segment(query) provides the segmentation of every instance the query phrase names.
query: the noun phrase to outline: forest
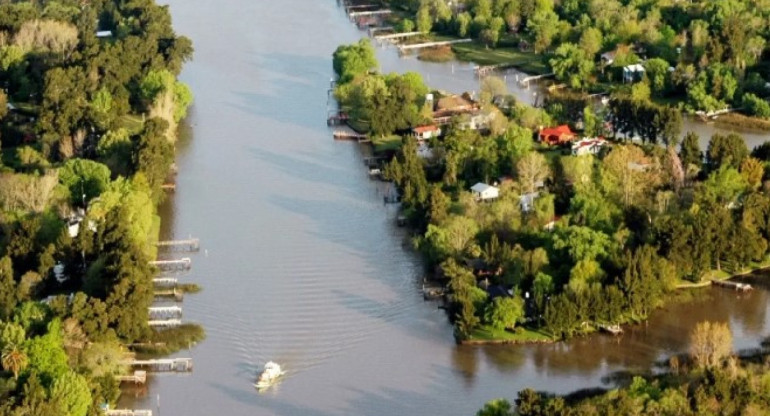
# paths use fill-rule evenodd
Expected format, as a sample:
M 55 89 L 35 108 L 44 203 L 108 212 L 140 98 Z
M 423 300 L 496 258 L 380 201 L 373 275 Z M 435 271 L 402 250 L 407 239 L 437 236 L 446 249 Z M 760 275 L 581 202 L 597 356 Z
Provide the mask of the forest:
M 128 373 L 125 363 L 132 353 L 127 347 L 131 343 L 151 341 L 157 335 L 148 326 L 148 309 L 153 299 L 152 277 L 156 272 L 148 263 L 155 258 L 160 219 L 155 210 L 164 197 L 161 187 L 172 169 L 177 125 L 184 117 L 193 97 L 188 87 L 175 79 L 194 51 L 190 40 L 174 33 L 168 8 L 149 0 L 35 1 L 0 0 L 0 140 L 3 149 L 0 171 L 0 352 L 0 415 L 98 415 L 102 405 L 113 405 L 121 393 L 116 376 Z
M 443 0 L 389 0 L 384 3 L 398 12 L 392 19 L 398 30 L 407 32 L 413 30 L 440 35 L 475 39 L 484 49 L 506 47 L 542 63 L 559 81 L 573 90 L 607 93 L 619 93 L 693 112 L 739 109 L 747 115 L 770 120 L 770 84 L 767 48 L 770 37 L 770 3 L 766 0 L 697 0 L 684 2 L 672 0 L 470 0 L 450 2 Z

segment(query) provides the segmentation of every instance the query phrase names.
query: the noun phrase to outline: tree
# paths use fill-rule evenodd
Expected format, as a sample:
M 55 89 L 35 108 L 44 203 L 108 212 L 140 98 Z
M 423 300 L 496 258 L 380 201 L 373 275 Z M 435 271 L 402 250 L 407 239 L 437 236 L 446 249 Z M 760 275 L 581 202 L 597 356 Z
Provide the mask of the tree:
M 533 192 L 537 189 L 538 185 L 543 183 L 546 179 L 550 177 L 550 168 L 546 159 L 543 155 L 537 152 L 530 152 L 523 156 L 516 164 L 516 169 L 517 175 L 522 186 L 522 190 L 528 193 Z
M 580 48 L 584 51 L 587 58 L 593 59 L 597 53 L 601 50 L 603 42 L 602 32 L 598 29 L 594 27 L 589 27 L 582 33 L 579 42 Z
M 766 119 L 770 118 L 770 104 L 768 101 L 761 98 L 751 93 L 745 93 L 742 98 L 742 105 L 744 109 L 748 114 L 756 116 L 762 118 Z
M 640 147 L 633 145 L 626 145 L 622 146 L 615 146 L 604 159 L 601 166 L 601 183 L 604 189 L 614 196 L 618 202 L 624 206 L 629 206 L 638 200 L 650 189 L 655 186 L 659 179 L 656 166 L 650 163 Z
M 0 261 L 0 321 L 10 318 L 18 301 L 16 285 L 14 277 L 12 262 L 11 257 L 5 256 Z
M 709 143 L 707 153 L 707 163 L 710 170 L 715 170 L 723 166 L 732 167 L 738 169 L 745 158 L 749 156 L 749 152 L 743 137 L 734 133 L 726 135 L 718 134 L 713 135 Z
M 416 15 L 416 24 L 417 30 L 421 32 L 428 33 L 431 31 L 433 23 L 433 19 L 431 15 L 429 6 L 427 3 L 423 3 L 420 7 Z
M 732 335 L 729 327 L 727 323 L 704 321 L 697 324 L 691 333 L 690 338 L 690 352 L 697 365 L 701 367 L 710 368 L 718 366 L 724 358 L 730 355 L 732 351 Z
M 751 190 L 757 190 L 761 184 L 765 171 L 764 163 L 757 159 L 752 157 L 748 157 L 740 164 L 740 172 Z
M 668 69 L 670 66 L 668 62 L 660 58 L 652 58 L 644 63 L 645 75 L 649 81 L 652 93 L 657 96 L 662 96 L 666 89 L 667 77 L 669 72 Z
M 593 60 L 586 56 L 585 52 L 576 45 L 572 43 L 562 43 L 556 50 L 554 56 L 549 62 L 557 79 L 566 82 L 571 88 L 578 89 L 584 88 L 590 75 L 594 68 Z
M 680 149 L 680 159 L 686 170 L 691 164 L 700 169 L 703 162 L 703 153 L 700 148 L 699 137 L 695 132 L 688 132 L 685 136 Z
M 69 189 L 70 193 L 71 201 L 74 205 L 83 205 L 94 198 L 99 196 L 107 187 L 110 180 L 110 171 L 108 167 L 100 163 L 85 159 L 77 159 L 69 159 L 60 170 L 59 175 L 60 182 Z
M 552 10 L 538 10 L 527 22 L 527 28 L 535 37 L 534 48 L 535 52 L 541 53 L 550 47 L 556 34 L 557 34 L 559 19 L 558 15 Z
M 59 404 L 60 408 L 64 412 L 62 416 L 84 416 L 87 414 L 92 402 L 91 392 L 87 380 L 82 376 L 70 370 L 55 380 L 51 389 L 51 399 Z
M 507 400 L 503 399 L 495 399 L 485 403 L 483 408 L 476 413 L 476 416 L 512 416 L 515 414 L 513 409 L 511 405 Z
M 62 376 L 69 371 L 68 362 L 68 358 L 63 348 L 59 321 L 55 319 L 49 323 L 47 333 L 41 336 L 35 337 L 27 340 L 24 348 L 28 354 L 29 366 L 30 371 L 37 373 L 44 385 L 50 387 L 54 381 Z
M 494 298 L 487 306 L 485 312 L 485 321 L 498 330 L 509 329 L 513 329 L 516 324 L 524 317 L 524 300 L 519 296 L 510 297 L 504 296 Z
M 591 260 L 603 258 L 609 254 L 608 250 L 611 248 L 611 241 L 609 236 L 603 233 L 584 226 L 578 226 L 573 225 L 558 230 L 554 233 L 553 240 L 553 245 L 556 250 L 566 250 L 572 260 L 576 263 L 582 260 Z
M 495 96 L 504 96 L 508 94 L 507 86 L 504 80 L 499 77 L 493 76 L 486 76 L 481 80 L 480 97 L 481 101 L 485 103 L 490 103 Z
M 2 350 L 2 365 L 5 370 L 10 371 L 14 374 L 14 379 L 18 380 L 18 374 L 28 366 L 28 359 L 22 348 L 15 344 L 8 344 Z

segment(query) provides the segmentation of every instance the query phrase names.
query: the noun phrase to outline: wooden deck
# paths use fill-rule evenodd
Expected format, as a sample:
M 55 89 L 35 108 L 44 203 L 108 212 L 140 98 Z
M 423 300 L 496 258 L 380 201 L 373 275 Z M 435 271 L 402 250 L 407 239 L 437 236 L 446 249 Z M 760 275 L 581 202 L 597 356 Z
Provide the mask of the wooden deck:
M 426 48 L 442 46 L 455 44 L 460 43 L 467 43 L 472 41 L 472 39 L 467 38 L 465 39 L 461 39 L 442 41 L 427 42 L 423 43 L 406 45 L 399 45 L 398 48 L 401 53 L 411 50 L 416 50 Z
M 369 142 L 371 140 L 364 134 L 358 133 L 350 131 L 341 130 L 337 130 L 333 132 L 333 138 L 336 140 L 355 140 L 361 143 L 365 142 Z
M 156 243 L 156 247 L 171 248 L 175 248 L 180 250 L 189 251 L 200 251 L 200 240 L 197 238 L 188 238 L 190 239 L 174 240 L 160 241 Z
M 133 360 L 125 363 L 133 367 L 143 367 L 155 372 L 187 372 L 192 371 L 193 365 L 192 358 L 172 358 L 168 359 Z
M 190 270 L 192 261 L 189 257 L 179 259 L 173 260 L 162 260 L 150 261 L 149 265 L 158 267 L 161 270 Z
M 149 326 L 156 329 L 164 329 L 177 327 L 182 325 L 182 321 L 179 319 L 161 319 L 157 320 L 149 320 L 148 323 Z
M 178 306 L 163 306 L 159 307 L 158 306 L 154 307 L 148 307 L 149 316 L 153 319 L 162 319 L 177 318 L 181 318 L 182 314 L 182 308 Z
M 120 382 L 130 382 L 136 384 L 142 384 L 146 383 L 147 377 L 147 372 L 143 370 L 137 370 L 131 375 L 125 375 L 117 376 L 116 379 Z
M 114 409 L 110 410 L 104 410 L 106 416 L 152 416 L 152 410 L 146 410 L 124 409 Z

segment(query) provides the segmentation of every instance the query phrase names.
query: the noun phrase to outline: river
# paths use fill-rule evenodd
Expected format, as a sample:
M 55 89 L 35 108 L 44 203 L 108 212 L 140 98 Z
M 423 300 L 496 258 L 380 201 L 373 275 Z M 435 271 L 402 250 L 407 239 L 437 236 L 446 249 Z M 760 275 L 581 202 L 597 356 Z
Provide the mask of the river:
M 196 59 L 187 64 L 181 78 L 191 86 L 196 98 L 178 147 L 177 189 L 162 208 L 165 237 L 199 236 L 203 250 L 193 256 L 193 270 L 182 279 L 202 284 L 204 291 L 184 299 L 184 320 L 202 323 L 209 338 L 177 356 L 193 357 L 195 370 L 189 375 L 153 375 L 147 395 L 124 398 L 122 406 L 153 409 L 156 415 L 401 415 L 424 414 L 471 415 L 489 399 L 500 397 L 514 398 L 517 391 L 527 386 L 561 393 L 601 384 L 618 371 L 650 369 L 656 361 L 687 348 L 687 333 L 695 322 L 706 319 L 730 321 L 737 349 L 755 347 L 768 331 L 768 291 L 760 290 L 740 295 L 730 291 L 705 289 L 701 301 L 657 311 L 648 324 L 629 329 L 619 338 L 596 336 L 561 344 L 508 347 L 459 347 L 454 344 L 451 325 L 435 304 L 421 300 L 422 267 L 401 229 L 394 227 L 395 207 L 382 205 L 383 184 L 369 180 L 361 160 L 362 149 L 352 142 L 334 142 L 325 124 L 332 51 L 340 44 L 356 41 L 361 35 L 331 0 L 296 0 L 292 2 L 172 0 L 170 4 L 176 31 L 193 38 Z M 379 51 L 384 70 L 409 67 L 422 71 L 432 86 L 454 90 L 470 89 L 474 82 L 472 74 L 438 65 L 398 58 L 392 50 Z M 267 359 L 280 362 L 289 373 L 280 384 L 261 394 L 252 387 L 257 372 Z

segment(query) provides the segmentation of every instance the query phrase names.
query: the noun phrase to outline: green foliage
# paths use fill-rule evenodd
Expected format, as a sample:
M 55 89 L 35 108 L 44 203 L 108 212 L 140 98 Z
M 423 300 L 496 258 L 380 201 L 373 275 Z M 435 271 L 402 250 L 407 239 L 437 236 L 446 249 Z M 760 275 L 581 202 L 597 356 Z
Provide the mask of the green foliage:
M 750 115 L 756 116 L 761 118 L 770 119 L 770 103 L 766 100 L 763 99 L 751 93 L 745 93 L 742 98 L 742 105 L 744 110 Z
M 100 163 L 85 159 L 70 159 L 60 168 L 59 177 L 60 183 L 67 187 L 70 191 L 71 201 L 73 205 L 83 206 L 106 190 L 110 180 L 110 171 L 108 167 Z
M 337 48 L 333 55 L 333 66 L 335 71 L 339 77 L 339 82 L 344 84 L 351 81 L 357 76 L 365 74 L 377 67 L 377 63 L 374 51 L 368 39 L 361 39 L 358 43 L 349 45 L 344 45 Z
M 743 161 L 749 154 L 748 149 L 742 137 L 736 134 L 732 133 L 727 135 L 717 134 L 713 135 L 709 143 L 706 155 L 707 159 L 707 163 L 710 169 L 715 170 L 723 166 L 738 168 Z
M 556 76 L 556 78 L 567 83 L 572 89 L 583 89 L 587 84 L 588 78 L 594 67 L 593 62 L 586 54 L 586 52 L 577 45 L 572 43 L 562 43 L 556 50 L 554 56 L 549 62 Z
M 67 416 L 85 416 L 88 412 L 91 402 L 91 392 L 87 380 L 82 376 L 70 370 L 55 380 L 51 389 L 51 399 L 57 402 L 63 411 L 62 415 Z
M 519 296 L 510 297 L 504 296 L 495 298 L 486 308 L 484 317 L 486 323 L 499 330 L 506 329 L 511 329 L 524 318 L 524 300 Z
M 29 364 L 28 371 L 36 373 L 40 379 L 44 386 L 50 386 L 70 371 L 68 365 L 68 358 L 62 346 L 61 329 L 59 320 L 54 320 L 49 323 L 47 333 L 27 340 L 24 347 L 29 357 Z
M 176 81 L 173 86 L 175 107 L 174 116 L 174 121 L 178 122 L 186 117 L 188 108 L 193 103 L 193 95 L 191 90 L 186 84 Z

